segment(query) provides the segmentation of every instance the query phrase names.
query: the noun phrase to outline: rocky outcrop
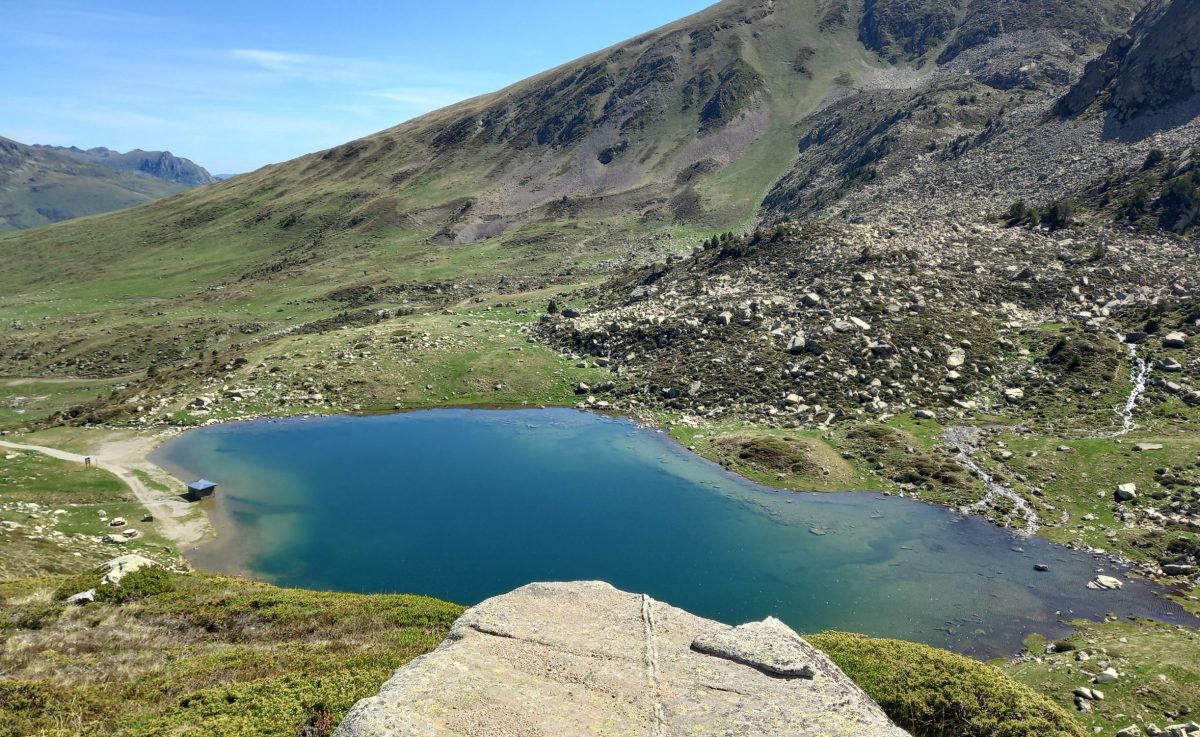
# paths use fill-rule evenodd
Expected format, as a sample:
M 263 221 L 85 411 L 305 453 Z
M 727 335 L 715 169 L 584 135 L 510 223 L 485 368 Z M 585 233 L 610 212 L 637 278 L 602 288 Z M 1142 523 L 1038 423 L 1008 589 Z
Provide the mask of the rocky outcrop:
M 1200 0 L 1154 0 L 1142 11 L 1129 32 L 1113 41 L 1102 55 L 1088 65 L 1080 81 L 1060 100 L 1055 110 L 1059 115 L 1068 116 L 1078 114 L 1106 96 L 1105 105 L 1119 121 L 1129 121 L 1146 113 L 1167 108 L 1189 100 L 1200 92 Z
M 510 735 L 734 735 L 903 737 L 907 733 L 891 724 L 880 708 L 823 654 L 775 619 L 734 629 L 643 596 L 622 592 L 603 582 L 530 585 L 484 602 L 462 615 L 441 647 L 398 671 L 377 696 L 358 702 L 337 731 L 338 737 Z
M 921 61 L 935 60 L 939 64 L 948 63 L 967 50 L 980 47 L 1006 34 L 1018 34 L 1040 29 L 1053 30 L 1079 47 L 1111 38 L 1115 29 L 1123 29 L 1140 4 L 1139 0 L 1095 0 L 1086 4 L 1056 0 L 865 0 L 859 27 L 859 39 L 866 46 L 894 62 L 902 59 Z

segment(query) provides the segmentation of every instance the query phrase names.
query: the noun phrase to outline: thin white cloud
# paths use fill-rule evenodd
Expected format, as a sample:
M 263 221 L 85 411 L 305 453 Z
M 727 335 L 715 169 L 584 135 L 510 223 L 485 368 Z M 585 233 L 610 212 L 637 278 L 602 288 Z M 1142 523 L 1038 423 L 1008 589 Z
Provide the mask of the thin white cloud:
M 478 94 L 478 92 L 468 92 L 461 89 L 443 88 L 408 87 L 395 87 L 367 93 L 372 96 L 398 102 L 404 105 L 425 110 L 432 110 L 451 105 Z
M 258 49 L 234 49 L 229 53 L 235 58 L 248 61 L 266 70 L 275 72 L 294 73 L 309 70 L 318 59 L 310 55 Z

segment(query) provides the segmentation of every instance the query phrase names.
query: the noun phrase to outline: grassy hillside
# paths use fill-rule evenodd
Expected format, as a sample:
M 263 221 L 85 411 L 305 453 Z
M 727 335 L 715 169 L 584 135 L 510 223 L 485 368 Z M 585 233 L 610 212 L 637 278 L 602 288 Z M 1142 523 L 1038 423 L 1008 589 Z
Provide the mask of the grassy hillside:
M 318 299 L 338 286 L 416 287 L 428 282 L 463 281 L 494 287 L 500 277 L 539 284 L 577 280 L 613 257 L 645 257 L 690 244 L 714 228 L 739 228 L 754 217 L 759 202 L 795 155 L 794 125 L 836 87 L 874 64 L 847 24 L 813 25 L 822 2 L 801 0 L 784 4 L 736 0 L 503 90 L 429 115 L 388 131 L 127 213 L 0 238 L 0 321 L 20 320 L 25 333 L 10 333 L 5 357 L 29 354 L 24 363 L 0 366 L 3 374 L 78 373 L 68 361 L 101 349 L 116 353 L 152 334 L 163 336 L 165 358 L 217 333 L 262 336 L 284 327 L 282 312 L 297 320 L 335 315 L 339 306 Z M 145 368 L 157 350 L 112 361 Z M 66 339 L 67 350 L 46 355 L 51 335 Z M 110 364 L 84 373 L 120 371 Z
M 356 700 L 374 694 L 395 668 L 436 646 L 462 609 L 454 605 L 418 596 L 367 596 L 284 590 L 244 580 L 192 574 L 151 574 L 127 576 L 114 600 L 79 607 L 63 603 L 62 597 L 96 584 L 99 576 L 49 577 L 0 583 L 0 597 L 4 602 L 0 633 L 5 645 L 0 660 L 6 675 L 0 682 L 0 735 L 15 737 L 83 735 L 268 737 L 325 736 Z
M 146 509 L 117 477 L 105 471 L 51 458 L 37 453 L 0 448 L 0 579 L 7 579 L 76 572 L 85 566 L 96 565 L 119 555 L 136 553 L 170 564 L 178 560 L 173 546 L 160 534 L 154 521 L 146 518 Z M 131 529 L 138 531 L 137 537 L 117 544 L 104 539 Z M 124 518 L 128 524 L 113 526 L 111 522 Z

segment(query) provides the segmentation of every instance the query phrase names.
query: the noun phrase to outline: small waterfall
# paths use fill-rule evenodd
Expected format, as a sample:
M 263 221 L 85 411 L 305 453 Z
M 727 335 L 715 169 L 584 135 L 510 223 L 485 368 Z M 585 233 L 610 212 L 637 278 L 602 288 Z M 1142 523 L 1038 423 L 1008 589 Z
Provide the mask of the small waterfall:
M 1126 343 L 1131 357 L 1131 369 L 1133 384 L 1131 391 L 1121 412 L 1122 424 L 1122 429 L 1114 434 L 1114 436 L 1124 436 L 1138 427 L 1134 419 L 1134 413 L 1138 400 L 1145 392 L 1152 369 L 1151 364 L 1140 356 L 1136 345 L 1132 343 Z

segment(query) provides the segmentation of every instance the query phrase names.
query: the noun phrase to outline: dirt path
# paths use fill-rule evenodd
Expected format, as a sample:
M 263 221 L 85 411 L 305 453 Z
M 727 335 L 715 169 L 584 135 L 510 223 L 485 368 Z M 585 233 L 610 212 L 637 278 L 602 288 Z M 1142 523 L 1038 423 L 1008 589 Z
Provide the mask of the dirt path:
M 164 492 L 149 487 L 133 470 L 139 470 L 170 486 L 170 477 L 163 471 L 144 459 L 153 445 L 153 440 L 148 438 L 112 442 L 102 445 L 99 453 L 90 455 L 96 467 L 114 474 L 126 484 L 137 498 L 153 516 L 161 534 L 179 545 L 189 545 L 201 542 L 209 533 L 211 528 L 206 517 L 198 508 L 170 492 Z M 70 462 L 83 463 L 88 456 L 48 447 L 0 441 L 0 448 L 34 452 Z
M 65 384 L 98 385 L 114 384 L 133 380 L 144 376 L 141 371 L 130 374 L 108 378 L 55 377 L 10 377 L 0 378 L 0 384 L 9 387 L 15 387 L 33 384 L 48 384 L 52 385 Z

